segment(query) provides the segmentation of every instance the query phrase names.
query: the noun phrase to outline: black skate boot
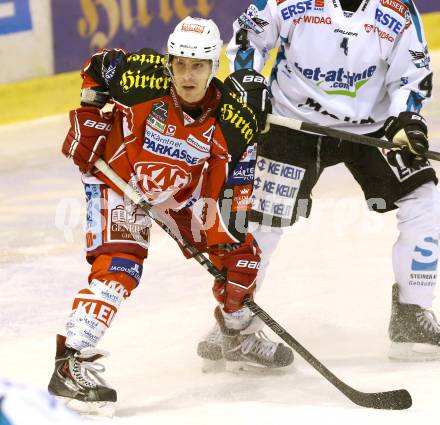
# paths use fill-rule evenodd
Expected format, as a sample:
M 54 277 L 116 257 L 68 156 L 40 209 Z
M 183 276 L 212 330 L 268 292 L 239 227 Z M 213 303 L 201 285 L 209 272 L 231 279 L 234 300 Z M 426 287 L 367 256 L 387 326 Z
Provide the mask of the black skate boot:
M 228 329 L 225 325 L 223 316 L 219 306 L 215 311 L 215 317 L 222 334 L 221 343 L 222 355 L 226 362 L 226 369 L 230 371 L 234 371 L 259 368 L 270 368 L 272 369 L 285 367 L 291 365 L 294 358 L 292 350 L 283 344 L 269 340 L 261 329 L 263 322 L 258 323 L 258 331 L 254 325 L 258 320 L 255 315 L 248 327 L 240 331 L 232 329 Z
M 411 361 L 440 360 L 440 327 L 433 312 L 414 304 L 401 304 L 399 301 L 399 289 L 398 284 L 394 284 L 392 291 L 392 309 L 389 327 L 389 335 L 391 342 L 391 346 L 389 354 L 389 358 L 394 360 Z
M 57 348 L 55 360 L 55 369 L 48 386 L 49 392 L 66 403 L 69 407 L 78 412 L 84 414 L 109 416 L 113 416 L 117 399 L 116 391 L 108 386 L 103 379 L 99 377 L 99 373 L 104 371 L 104 367 L 94 361 L 105 356 L 105 353 L 93 348 L 84 349 L 80 351 L 65 346 L 66 337 L 57 334 Z

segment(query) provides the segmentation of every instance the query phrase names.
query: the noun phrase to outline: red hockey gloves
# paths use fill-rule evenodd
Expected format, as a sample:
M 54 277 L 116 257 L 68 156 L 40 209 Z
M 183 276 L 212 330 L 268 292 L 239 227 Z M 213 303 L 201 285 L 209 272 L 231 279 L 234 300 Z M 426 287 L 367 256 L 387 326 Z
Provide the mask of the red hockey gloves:
M 429 145 L 427 137 L 427 126 L 423 117 L 417 113 L 411 112 L 401 112 L 398 117 L 391 117 L 386 120 L 384 127 L 386 138 L 395 144 L 396 148 L 389 151 L 387 155 L 390 164 L 397 167 L 400 160 L 406 167 L 413 167 L 426 161 L 424 154 L 428 149 Z
M 267 114 L 272 112 L 272 106 L 270 101 L 265 79 L 262 75 L 252 69 L 242 69 L 232 73 L 225 79 L 224 83 L 227 86 L 241 98 L 241 100 L 251 107 L 256 117 L 259 131 L 263 130 L 266 124 Z
M 217 280 L 214 282 L 213 291 L 215 297 L 220 303 L 224 304 L 223 310 L 227 313 L 231 313 L 236 311 L 243 307 L 243 301 L 246 296 L 252 297 L 256 287 L 256 278 L 260 263 L 260 257 L 255 247 L 245 244 L 235 250 L 226 252 L 220 257 L 227 274 L 227 282 Z
M 110 114 L 102 114 L 98 108 L 94 107 L 82 107 L 71 111 L 69 115 L 71 126 L 64 141 L 62 148 L 62 153 L 68 158 L 72 158 L 74 163 L 78 166 L 81 172 L 86 172 L 90 171 L 97 160 L 103 153 L 107 136 L 111 129 L 113 120 Z

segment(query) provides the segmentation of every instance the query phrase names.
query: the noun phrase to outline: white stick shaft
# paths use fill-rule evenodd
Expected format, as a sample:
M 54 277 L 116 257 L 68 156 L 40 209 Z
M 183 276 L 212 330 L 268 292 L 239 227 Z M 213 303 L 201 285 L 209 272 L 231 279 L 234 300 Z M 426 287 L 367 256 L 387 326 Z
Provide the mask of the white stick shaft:
M 302 121 L 296 120 L 296 119 L 279 116 L 271 114 L 268 114 L 267 121 L 271 124 L 273 124 L 285 127 L 296 130 L 301 130 Z
M 140 203 L 142 199 L 140 195 L 113 170 L 110 167 L 104 160 L 98 159 L 94 165 L 100 171 L 114 183 L 124 194 L 126 196 L 132 201 L 136 204 Z

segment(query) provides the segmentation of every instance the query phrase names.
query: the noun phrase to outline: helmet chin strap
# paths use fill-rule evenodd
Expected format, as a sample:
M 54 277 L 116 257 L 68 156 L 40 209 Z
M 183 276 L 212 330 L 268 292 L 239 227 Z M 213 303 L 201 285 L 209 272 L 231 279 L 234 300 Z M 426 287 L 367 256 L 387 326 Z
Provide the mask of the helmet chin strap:
M 165 68 L 166 72 L 171 79 L 173 84 L 176 85 L 175 79 L 171 68 L 170 57 L 171 56 L 167 53 L 166 52 L 165 59 Z
M 219 66 L 219 62 L 220 61 L 216 60 L 217 61 L 211 60 L 212 67 L 211 69 L 211 73 L 207 81 L 206 88 L 208 88 L 212 80 L 215 76 L 217 73 Z

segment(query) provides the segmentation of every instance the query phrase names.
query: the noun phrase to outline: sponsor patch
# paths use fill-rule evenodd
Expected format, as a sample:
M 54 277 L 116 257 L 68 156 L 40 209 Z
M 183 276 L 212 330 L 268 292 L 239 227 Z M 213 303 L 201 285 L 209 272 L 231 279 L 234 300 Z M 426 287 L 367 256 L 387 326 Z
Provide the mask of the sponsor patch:
M 424 51 L 417 51 L 409 50 L 409 52 L 412 58 L 412 60 L 414 64 L 417 68 L 424 68 L 429 69 L 430 61 L 430 57 L 428 51 L 427 46 L 425 46 Z
M 390 42 L 394 42 L 395 38 L 387 32 L 380 29 L 376 26 L 371 24 L 364 24 L 364 28 L 366 33 L 376 33 L 378 34 L 380 39 L 382 39 L 386 40 Z
M 238 163 L 232 173 L 228 179 L 228 184 L 235 185 L 252 184 L 254 176 L 255 166 L 255 161 L 244 161 Z
M 95 279 L 90 282 L 89 287 L 96 297 L 117 308 L 119 308 L 123 298 L 129 295 L 128 291 L 125 289 L 124 285 L 116 281 L 105 281 L 105 282 Z
M 182 111 L 182 112 L 184 119 L 184 124 L 185 126 L 193 124 L 195 121 L 191 116 L 184 111 Z
M 174 125 L 168 124 L 170 125 L 167 125 L 165 133 L 167 135 L 174 136 L 176 131 L 176 126 Z
M 253 194 L 254 200 L 252 208 L 256 211 L 284 219 L 290 219 L 292 216 L 300 185 L 306 169 L 275 161 L 265 157 L 257 157 Z
M 165 123 L 167 119 L 168 115 L 168 105 L 165 101 L 161 101 L 154 103 L 152 106 L 151 115 L 161 122 L 161 123 Z
M 253 140 L 254 136 L 254 129 L 252 128 L 253 124 L 244 118 L 241 113 L 241 109 L 232 104 L 224 103 L 221 108 L 221 119 L 228 122 L 241 132 L 248 144 Z
M 258 8 L 254 5 L 250 5 L 246 11 L 243 14 L 239 16 L 238 21 L 240 27 L 246 30 L 250 30 L 258 34 L 262 33 L 264 31 L 264 27 L 268 25 L 268 22 L 258 17 Z
M 298 104 L 298 108 L 309 108 L 327 117 L 330 117 L 336 120 L 340 120 L 345 122 L 349 122 L 355 124 L 366 124 L 373 123 L 376 121 L 370 116 L 367 118 L 362 118 L 357 120 L 353 120 L 352 116 L 339 116 L 323 108 L 323 106 L 313 98 L 308 97 L 305 103 Z
M 209 156 L 209 151 L 205 152 L 195 148 L 186 141 L 158 133 L 151 128 L 147 127 L 145 133 L 144 138 L 143 149 L 160 156 L 174 159 L 178 161 L 183 161 L 190 165 L 196 165 Z
M 147 119 L 147 124 L 152 128 L 159 131 L 159 132 L 163 133 L 165 129 L 165 124 L 161 122 L 157 119 L 151 115 L 149 115 Z
M 345 36 L 350 36 L 357 37 L 358 35 L 358 33 L 357 32 L 353 32 L 344 30 L 337 28 L 335 30 L 334 28 L 334 33 L 339 33 Z
M 203 142 L 199 140 L 194 136 L 193 135 L 189 135 L 187 139 L 187 143 L 195 149 L 205 153 L 210 152 L 210 145 Z
M 248 146 L 247 148 L 240 159 L 239 162 L 246 162 L 254 160 L 255 162 L 256 156 L 256 145 L 250 145 L 252 146 Z
M 103 73 L 104 79 L 107 84 L 108 85 L 109 85 L 115 74 L 117 67 L 122 60 L 122 56 L 114 61 L 110 62 L 109 66 L 106 69 L 104 66 Z
M 350 71 L 342 68 L 331 70 L 323 70 L 319 67 L 313 68 L 303 68 L 295 61 L 294 66 L 305 78 L 314 82 L 316 86 L 323 90 L 326 93 L 330 95 L 343 95 L 351 97 L 357 97 L 357 91 L 367 83 L 374 74 L 377 67 L 373 65 L 359 72 Z
M 205 28 L 205 26 L 196 24 L 188 24 L 184 23 L 182 26 L 182 31 L 185 32 L 192 32 L 203 33 Z
M 102 197 L 100 187 L 102 185 L 96 184 L 91 184 L 85 183 L 85 191 L 87 204 L 86 219 L 86 251 L 91 251 L 99 247 L 102 243 L 102 230 L 101 199 Z
M 142 275 L 143 266 L 133 261 L 123 258 L 113 257 L 108 271 L 113 272 L 121 272 L 133 278 L 136 282 L 136 287 L 139 283 Z
M 312 0 L 304 0 L 306 1 L 301 1 L 281 9 L 281 15 L 283 19 L 284 20 L 288 20 L 298 15 L 304 14 L 307 10 L 311 10 L 312 8 Z
M 92 301 L 86 298 L 80 298 L 77 296 L 74 301 L 73 306 L 73 310 L 82 310 L 88 316 L 81 318 L 88 326 L 93 329 L 96 327 L 97 323 L 94 318 L 108 327 L 111 323 L 117 310 L 117 308 L 100 300 Z M 96 344 L 99 339 L 93 330 L 85 330 L 83 333 L 83 338 L 89 343 Z M 70 328 L 67 331 L 67 336 L 72 334 Z M 92 319 L 88 318 L 92 316 Z
M 314 24 L 323 25 L 321 24 L 327 25 L 331 25 L 332 23 L 331 17 L 327 16 L 317 16 L 305 15 L 305 16 L 298 19 L 303 19 L 304 23 L 310 24 Z
M 167 89 L 170 85 L 171 81 L 171 77 L 157 77 L 155 73 L 145 75 L 141 74 L 139 70 L 136 72 L 129 69 L 121 75 L 119 83 L 124 93 L 127 93 L 134 90 L 136 93 L 137 89 L 142 90 L 148 89 L 155 90 Z
M 425 287 L 430 286 L 435 286 L 437 277 L 438 255 L 438 239 L 431 237 L 426 237 L 422 242 L 417 244 L 414 249 L 411 265 L 411 270 L 409 282 L 409 285 L 414 286 L 421 286 Z
M 129 208 L 122 204 L 113 204 L 111 199 L 108 204 L 111 208 L 109 212 L 109 223 L 110 221 L 108 241 L 115 242 L 134 242 L 148 248 L 149 236 L 149 228 L 151 225 L 151 221 L 144 211 L 135 206 Z
M 376 11 L 375 18 L 376 22 L 377 22 L 382 25 L 391 30 L 396 35 L 400 34 L 403 30 L 405 26 L 403 22 L 402 21 L 387 13 L 384 13 L 381 9 L 377 8 Z
M 379 149 L 386 162 L 387 162 L 397 179 L 401 182 L 406 180 L 416 174 L 428 168 L 432 168 L 430 162 L 427 160 L 421 164 L 416 164 L 418 165 L 412 168 L 406 167 L 396 156 L 398 166 L 392 166 L 388 163 L 387 156 L 387 151 Z
M 252 184 L 247 185 L 239 186 L 234 187 L 234 194 L 232 202 L 231 210 L 232 212 L 247 211 L 251 209 L 252 203 Z
M 257 7 L 253 4 L 252 4 L 247 8 L 245 13 L 251 18 L 257 17 L 259 13 L 259 11 Z
M 380 0 L 381 5 L 392 10 L 397 13 L 401 16 L 405 18 L 406 18 L 409 12 L 408 7 L 399 1 L 397 0 Z

